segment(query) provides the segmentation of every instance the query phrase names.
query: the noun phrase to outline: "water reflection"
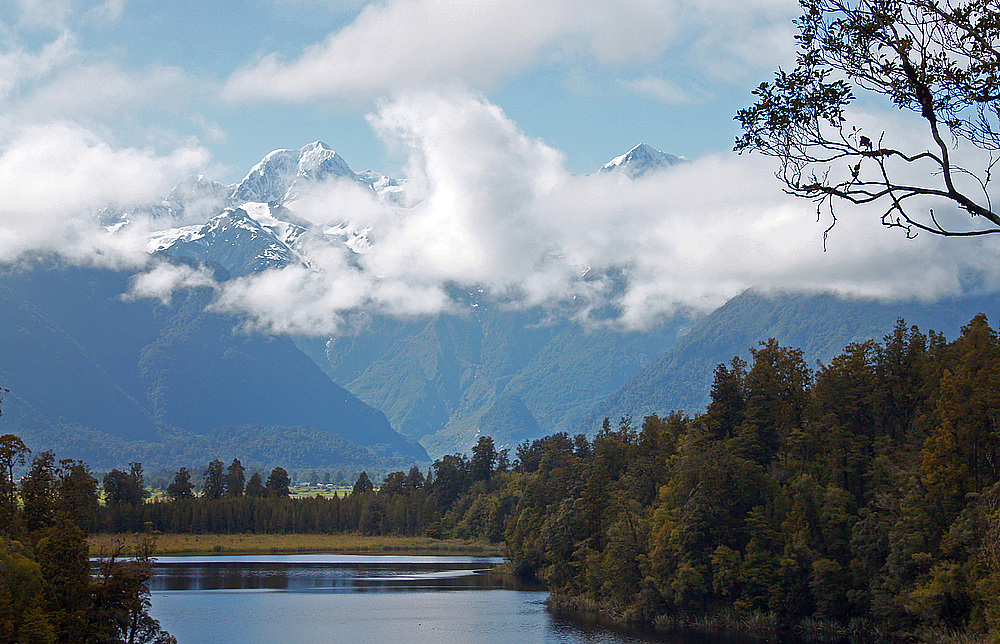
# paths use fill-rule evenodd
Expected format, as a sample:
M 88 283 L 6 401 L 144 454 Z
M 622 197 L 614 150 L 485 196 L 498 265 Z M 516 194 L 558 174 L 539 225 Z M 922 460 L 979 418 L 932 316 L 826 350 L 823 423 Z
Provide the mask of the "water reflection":
M 151 585 L 152 591 L 266 590 L 300 592 L 385 592 L 514 588 L 525 589 L 522 585 L 494 573 L 492 568 L 502 559 L 487 557 L 375 557 L 359 555 L 301 555 L 282 557 L 165 557 L 157 559 L 155 576 Z
M 183 644 L 193 642 L 254 644 L 275 642 L 326 643 L 432 642 L 439 644 L 638 644 L 655 641 L 677 644 L 745 644 L 748 640 L 736 637 L 690 634 L 652 634 L 590 624 L 547 612 L 543 603 L 548 594 L 540 587 L 525 588 L 491 571 L 500 558 L 348 555 L 228 556 L 224 557 L 159 557 L 153 582 L 151 614 Z

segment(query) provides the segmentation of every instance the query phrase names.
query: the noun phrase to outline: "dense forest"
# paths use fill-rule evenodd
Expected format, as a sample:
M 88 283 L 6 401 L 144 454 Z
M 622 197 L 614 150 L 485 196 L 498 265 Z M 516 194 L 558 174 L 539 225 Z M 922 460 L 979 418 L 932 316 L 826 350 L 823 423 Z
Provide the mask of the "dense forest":
M 287 473 L 276 467 L 265 482 L 258 473 L 247 482 L 242 464 L 213 461 L 204 472 L 201 496 L 194 496 L 190 471 L 180 470 L 169 488 L 170 500 L 145 501 L 141 465 L 110 472 L 104 480 L 106 503 L 79 519 L 88 529 L 119 532 L 347 532 L 504 540 L 513 572 L 545 581 L 557 605 L 604 612 L 618 618 L 663 624 L 738 623 L 874 634 L 964 631 L 996 637 L 1000 630 L 1000 340 L 984 316 L 976 316 L 954 341 L 899 324 L 880 342 L 853 343 L 827 364 L 810 368 L 799 350 L 768 341 L 753 349 L 750 364 L 738 358 L 716 367 L 707 411 L 692 418 L 680 412 L 604 423 L 596 436 L 557 434 L 519 445 L 513 458 L 482 436 L 469 455 L 457 454 L 439 458 L 425 475 L 419 468 L 388 474 L 378 487 L 363 473 L 347 497 L 289 499 Z M 42 453 L 20 486 L 26 532 L 32 535 L 31 488 Z

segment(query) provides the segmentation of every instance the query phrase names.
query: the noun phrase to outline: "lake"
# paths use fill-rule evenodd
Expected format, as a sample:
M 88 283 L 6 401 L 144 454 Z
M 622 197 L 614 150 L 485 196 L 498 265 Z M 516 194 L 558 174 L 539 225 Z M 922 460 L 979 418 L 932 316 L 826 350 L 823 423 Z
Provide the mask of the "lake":
M 686 634 L 658 637 L 588 624 L 548 612 L 543 603 L 548 593 L 541 589 L 510 584 L 490 571 L 500 558 L 454 556 L 338 555 L 284 555 L 159 557 L 152 585 L 152 616 L 182 644 L 203 643 L 376 643 L 431 642 L 445 644 L 571 644 L 635 644 L 666 641 L 675 644 L 741 644 L 760 640 Z

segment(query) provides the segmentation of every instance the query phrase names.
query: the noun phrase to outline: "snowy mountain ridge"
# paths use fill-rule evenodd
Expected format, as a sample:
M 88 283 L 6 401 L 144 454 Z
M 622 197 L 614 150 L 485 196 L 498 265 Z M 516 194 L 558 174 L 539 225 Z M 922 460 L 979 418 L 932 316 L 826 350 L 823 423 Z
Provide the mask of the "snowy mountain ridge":
M 294 263 L 307 264 L 299 247 L 305 240 L 320 238 L 336 244 L 342 244 L 355 253 L 365 252 L 369 230 L 353 230 L 346 222 L 317 225 L 295 214 L 296 200 L 312 187 L 330 180 L 355 181 L 373 192 L 378 199 L 395 206 L 407 205 L 405 182 L 370 170 L 355 173 L 341 156 L 320 140 L 299 148 L 273 150 L 256 164 L 238 184 L 225 185 L 196 174 L 178 184 L 163 202 L 134 212 L 165 221 L 173 220 L 183 225 L 153 233 L 148 244 L 149 252 L 221 263 L 233 276 Z M 640 144 L 601 167 L 600 172 L 618 172 L 629 180 L 682 163 L 684 158 L 661 152 L 645 144 Z M 111 231 L 128 223 L 130 213 L 103 212 L 102 220 Z M 206 223 L 192 225 L 192 220 Z

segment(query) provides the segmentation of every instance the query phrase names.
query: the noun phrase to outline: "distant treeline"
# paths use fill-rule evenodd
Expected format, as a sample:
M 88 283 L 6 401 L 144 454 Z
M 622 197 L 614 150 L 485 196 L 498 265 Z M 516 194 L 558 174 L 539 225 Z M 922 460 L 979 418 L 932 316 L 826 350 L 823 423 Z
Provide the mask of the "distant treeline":
M 426 477 L 418 467 L 388 474 L 377 490 L 365 471 L 360 474 L 350 493 L 343 497 L 289 498 L 289 478 L 284 468 L 274 467 L 266 482 L 256 473 L 245 483 L 245 469 L 237 458 L 227 467 L 219 460 L 212 461 L 204 471 L 201 496 L 195 496 L 190 472 L 183 467 L 166 490 L 170 500 L 143 501 L 146 496 L 141 465 L 132 463 L 129 472 L 113 470 L 104 478 L 105 504 L 94 511 L 90 530 L 117 533 L 149 530 L 176 533 L 329 533 L 358 532 L 368 535 L 429 535 L 434 537 L 475 536 L 496 542 L 503 541 L 503 519 L 491 531 L 473 530 L 446 517 L 457 499 L 474 493 L 482 495 L 489 491 L 486 484 L 491 478 L 510 469 L 505 450 L 498 452 L 491 437 L 481 437 L 470 458 L 460 454 L 446 456 L 433 464 Z
M 883 341 L 850 345 L 829 363 L 812 370 L 798 351 L 769 340 L 752 350 L 752 365 L 738 358 L 716 368 L 707 411 L 692 418 L 679 412 L 645 418 L 637 428 L 630 418 L 605 423 L 593 439 L 561 433 L 518 445 L 513 461 L 482 436 L 468 457 L 458 453 L 436 460 L 426 476 L 417 468 L 388 474 L 377 488 L 363 473 L 347 497 L 292 499 L 281 488 L 281 471 L 242 485 L 239 461 L 227 467 L 217 460 L 207 470 L 203 497 L 188 496 L 183 470 L 175 477 L 174 500 L 142 502 L 142 496 L 116 498 L 105 482 L 107 504 L 92 514 L 93 527 L 103 530 L 158 530 L 166 532 L 347 532 L 477 538 L 505 542 L 514 572 L 543 579 L 561 604 L 604 611 L 622 618 L 678 625 L 725 614 L 725 621 L 754 620 L 776 626 L 808 625 L 863 633 L 953 631 L 997 635 L 1000 627 L 1000 343 L 984 316 L 977 316 L 953 342 L 899 323 Z M 141 467 L 123 475 L 141 478 Z

